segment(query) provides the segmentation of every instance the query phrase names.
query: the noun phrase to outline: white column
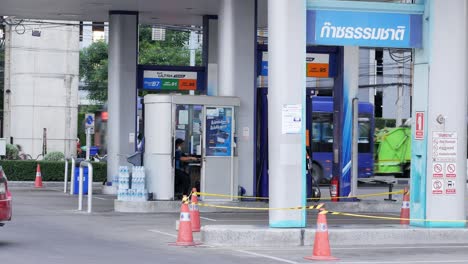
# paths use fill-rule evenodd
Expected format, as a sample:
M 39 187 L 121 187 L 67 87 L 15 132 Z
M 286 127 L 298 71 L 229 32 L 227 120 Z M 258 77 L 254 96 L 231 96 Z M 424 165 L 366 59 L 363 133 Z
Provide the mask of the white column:
M 206 47 L 207 56 L 203 58 L 206 60 L 205 65 L 207 68 L 207 95 L 212 96 L 218 96 L 218 44 L 219 40 L 218 33 L 218 19 L 210 18 L 210 16 L 206 16 L 204 19 L 204 41 L 203 45 L 206 45 L 205 49 Z
M 108 124 L 108 156 L 107 177 L 108 181 L 112 181 L 114 176 L 118 175 L 118 169 L 119 165 L 128 165 L 126 159 L 127 155 L 134 153 L 135 149 L 136 117 L 136 97 L 137 93 L 136 86 L 137 62 L 138 36 L 138 13 L 125 11 L 111 11 L 109 17 L 109 44 L 108 99 L 108 111 L 109 115 Z
M 255 36 L 256 32 L 255 25 L 255 5 L 256 1 L 250 0 L 222 0 L 220 5 L 218 31 L 219 40 L 218 53 L 218 96 L 235 96 L 239 97 L 241 102 L 237 116 L 236 132 L 237 138 L 238 168 L 238 184 L 246 189 L 246 195 L 253 195 L 253 182 L 255 177 L 254 168 L 254 136 L 255 94 L 254 83 L 255 85 Z M 234 189 L 237 191 L 237 184 Z
M 468 4 L 465 0 L 442 1 L 427 0 L 426 5 L 426 12 L 425 17 L 431 18 L 424 21 L 424 38 L 423 49 L 416 50 L 415 75 L 414 88 L 413 127 L 424 127 L 424 137 L 420 140 L 416 139 L 413 128 L 412 152 L 411 185 L 411 218 L 424 218 L 428 221 L 411 221 L 411 225 L 430 227 L 464 227 L 466 216 L 465 205 L 467 124 L 466 126 L 467 103 L 467 16 Z M 440 165 L 442 169 L 442 173 L 436 173 L 436 168 Z M 415 118 L 416 113 L 420 114 L 419 118 Z M 421 112 L 425 118 L 420 118 Z
M 305 205 L 306 194 L 305 167 L 305 119 L 305 88 L 306 82 L 305 78 L 306 36 L 306 0 L 292 0 L 286 1 L 268 0 L 268 25 L 269 35 L 268 44 L 269 52 L 268 56 L 269 62 L 269 89 L 268 93 L 269 101 L 269 120 L 268 124 L 269 132 L 269 180 L 270 208 L 281 208 Z M 304 210 L 271 210 L 269 214 L 269 227 L 305 227 L 306 214 Z M 299 133 L 291 134 L 284 134 L 283 129 L 289 120 L 282 120 L 282 116 L 284 107 L 302 105 L 302 128 Z

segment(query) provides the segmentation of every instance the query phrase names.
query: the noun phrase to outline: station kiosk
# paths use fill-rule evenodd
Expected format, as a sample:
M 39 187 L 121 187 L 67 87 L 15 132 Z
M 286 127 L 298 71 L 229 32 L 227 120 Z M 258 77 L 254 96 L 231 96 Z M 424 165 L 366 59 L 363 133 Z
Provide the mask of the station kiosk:
M 144 133 L 145 143 L 144 165 L 146 169 L 148 193 L 152 193 L 154 200 L 174 200 L 175 168 L 175 140 L 179 138 L 185 141 L 183 152 L 189 155 L 199 157 L 200 162 L 189 163 L 187 171 L 191 180 L 191 187 L 195 187 L 203 193 L 212 193 L 228 195 L 224 197 L 201 196 L 205 200 L 233 200 L 233 196 L 237 194 L 238 181 L 237 176 L 236 129 L 236 112 L 240 104 L 240 99 L 235 97 L 200 96 L 196 95 L 152 94 L 144 96 L 145 118 Z

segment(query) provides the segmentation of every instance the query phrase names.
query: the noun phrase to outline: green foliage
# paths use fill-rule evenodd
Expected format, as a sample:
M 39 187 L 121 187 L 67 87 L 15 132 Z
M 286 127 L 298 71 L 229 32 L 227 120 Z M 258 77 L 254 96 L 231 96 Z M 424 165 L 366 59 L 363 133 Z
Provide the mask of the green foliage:
M 108 71 L 108 45 L 103 41 L 95 42 L 88 47 L 80 51 L 80 67 L 79 65 L 80 78 L 84 81 L 85 85 L 84 89 L 89 91 L 89 99 L 102 103 L 107 101 Z
M 140 26 L 139 47 L 139 64 L 159 65 L 188 66 L 190 62 L 190 51 L 187 46 L 189 40 L 190 34 L 189 32 L 176 31 L 172 30 L 166 30 L 166 37 L 164 41 L 152 41 L 151 36 L 152 30 L 150 26 Z
M 44 157 L 44 161 L 59 161 L 64 160 L 65 157 L 63 153 L 61 152 L 48 152 Z
M 12 144 L 6 144 L 6 159 L 9 160 L 18 160 L 19 158 L 19 150 L 17 146 Z
M 5 173 L 10 181 L 35 181 L 36 170 L 37 164 L 40 164 L 41 170 L 41 174 L 43 181 L 63 181 L 64 179 L 65 162 L 63 161 L 59 162 L 55 161 L 45 161 L 23 160 L 0 160 L 0 166 L 2 166 Z M 93 182 L 104 182 L 107 178 L 107 164 L 102 162 L 98 163 L 93 161 Z M 69 168 L 71 171 L 71 162 L 69 162 Z M 71 175 L 70 171 L 68 175 Z

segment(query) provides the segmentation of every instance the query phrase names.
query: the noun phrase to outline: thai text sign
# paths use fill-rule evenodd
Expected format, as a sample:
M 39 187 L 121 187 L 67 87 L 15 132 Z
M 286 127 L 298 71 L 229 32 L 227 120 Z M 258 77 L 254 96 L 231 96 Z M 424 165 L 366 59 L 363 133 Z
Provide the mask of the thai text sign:
M 378 47 L 422 48 L 422 15 L 410 14 L 359 12 L 322 10 L 307 10 L 307 43 L 315 45 L 359 46 Z

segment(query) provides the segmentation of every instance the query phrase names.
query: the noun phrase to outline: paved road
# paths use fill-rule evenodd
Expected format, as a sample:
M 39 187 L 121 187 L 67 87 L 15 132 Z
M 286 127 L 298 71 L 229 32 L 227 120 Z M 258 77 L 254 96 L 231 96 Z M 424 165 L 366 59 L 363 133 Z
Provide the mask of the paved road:
M 161 263 L 254 263 L 258 264 L 269 263 L 311 263 L 302 257 L 312 254 L 312 248 L 306 247 L 280 248 L 246 248 L 241 245 L 233 248 L 223 248 L 204 245 L 194 248 L 174 247 L 167 244 L 175 241 L 177 233 L 174 227 L 174 221 L 179 217 L 177 213 L 157 214 L 126 214 L 112 212 L 112 197 L 99 195 L 94 199 L 94 208 L 96 212 L 90 215 L 75 210 L 77 203 L 76 197 L 66 195 L 57 190 L 49 189 L 35 190 L 27 188 L 13 188 L 14 202 L 14 220 L 0 229 L 0 259 L 2 263 L 14 264 L 35 263 L 80 263 L 126 264 Z M 438 245 L 405 247 L 403 240 L 400 247 L 374 247 L 370 246 L 362 247 L 332 247 L 332 253 L 342 261 L 330 263 L 468 263 L 468 244 L 454 245 L 447 245 L 442 242 Z M 203 224 L 255 223 L 263 226 L 267 222 L 267 213 L 241 213 L 212 213 L 203 215 Z M 330 225 L 344 225 L 356 223 L 356 219 L 345 218 L 341 219 L 330 219 Z M 389 223 L 384 222 L 368 220 L 369 225 Z M 309 223 L 313 224 L 315 215 L 311 215 Z M 198 233 L 195 238 L 199 239 Z

